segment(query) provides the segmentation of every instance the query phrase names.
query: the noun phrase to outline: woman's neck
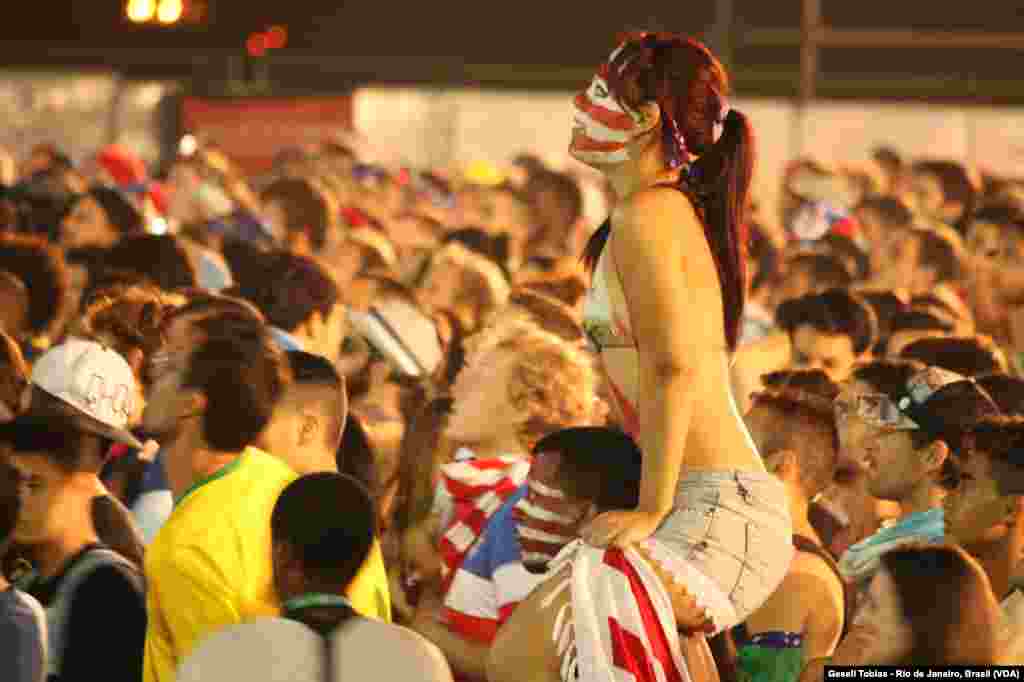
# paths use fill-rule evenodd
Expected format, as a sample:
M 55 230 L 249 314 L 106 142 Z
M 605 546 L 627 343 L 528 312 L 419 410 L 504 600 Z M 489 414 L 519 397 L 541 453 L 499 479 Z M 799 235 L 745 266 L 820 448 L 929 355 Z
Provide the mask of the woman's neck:
M 658 146 L 654 145 L 641 152 L 638 158 L 605 169 L 605 174 L 611 185 L 619 202 L 627 200 L 634 194 L 639 191 L 660 183 L 677 183 L 681 172 L 679 168 L 672 169 L 665 161 Z
M 930 483 L 914 490 L 907 499 L 899 501 L 902 511 L 901 519 L 913 514 L 922 512 L 926 512 L 941 506 L 943 492 L 935 486 Z

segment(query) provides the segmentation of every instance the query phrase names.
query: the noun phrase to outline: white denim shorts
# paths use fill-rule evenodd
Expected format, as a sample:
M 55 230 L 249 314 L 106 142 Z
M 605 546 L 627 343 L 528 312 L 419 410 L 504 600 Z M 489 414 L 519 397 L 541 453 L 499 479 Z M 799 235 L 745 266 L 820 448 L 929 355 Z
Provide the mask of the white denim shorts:
M 702 470 L 689 473 L 679 483 L 676 496 L 676 506 L 652 537 L 658 549 L 654 558 L 690 589 L 700 604 L 708 609 L 718 632 L 739 624 L 766 601 L 784 579 L 795 552 L 792 540 L 792 522 L 788 509 L 788 499 L 783 483 L 770 473 L 721 470 Z

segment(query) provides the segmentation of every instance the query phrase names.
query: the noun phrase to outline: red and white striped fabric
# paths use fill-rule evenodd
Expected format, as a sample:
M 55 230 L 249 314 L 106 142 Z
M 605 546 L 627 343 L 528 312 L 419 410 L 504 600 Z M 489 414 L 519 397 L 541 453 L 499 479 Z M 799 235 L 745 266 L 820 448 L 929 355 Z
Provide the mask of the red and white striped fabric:
M 572 558 L 572 611 L 575 664 L 570 666 L 579 682 L 689 682 L 691 678 L 683 658 L 670 597 L 658 577 L 644 559 L 633 549 L 601 549 L 578 543 L 560 557 Z
M 512 456 L 501 456 L 487 459 L 469 459 L 444 465 L 441 472 L 443 489 L 451 497 L 453 505 L 452 517 L 439 542 L 442 561 L 442 596 L 446 593 L 456 572 L 485 529 L 490 518 L 525 481 L 530 470 L 530 460 Z

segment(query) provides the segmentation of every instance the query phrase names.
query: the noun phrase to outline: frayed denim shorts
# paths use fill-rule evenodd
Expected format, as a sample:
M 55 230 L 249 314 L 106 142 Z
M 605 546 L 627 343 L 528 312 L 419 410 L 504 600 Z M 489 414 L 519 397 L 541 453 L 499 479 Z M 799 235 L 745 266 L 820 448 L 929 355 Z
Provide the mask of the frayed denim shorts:
M 718 632 L 741 623 L 777 589 L 786 575 L 795 552 L 792 540 L 792 522 L 788 509 L 788 500 L 784 484 L 771 473 L 721 470 L 699 470 L 688 473 L 679 483 L 675 500 L 676 506 L 652 537 L 657 547 L 654 558 L 693 593 L 698 602 L 708 610 Z

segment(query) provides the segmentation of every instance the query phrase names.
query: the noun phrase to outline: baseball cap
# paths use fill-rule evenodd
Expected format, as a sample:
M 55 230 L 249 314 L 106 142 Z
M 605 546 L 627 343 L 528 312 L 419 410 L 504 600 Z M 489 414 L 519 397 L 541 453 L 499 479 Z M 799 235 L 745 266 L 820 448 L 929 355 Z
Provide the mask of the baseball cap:
M 28 410 L 0 428 L 0 434 L 28 428 L 62 426 L 83 432 L 98 435 L 141 450 L 143 444 L 127 430 L 129 420 L 136 410 L 138 389 L 134 374 L 127 362 L 120 354 L 96 342 L 78 338 L 70 338 L 62 343 L 49 349 L 36 360 L 31 377 L 32 399 Z
M 356 333 L 362 336 L 403 374 L 414 377 L 420 377 L 432 374 L 441 363 L 443 353 L 434 323 L 416 307 L 402 300 L 390 299 L 374 305 L 367 314 L 352 310 L 348 312 L 349 321 Z

